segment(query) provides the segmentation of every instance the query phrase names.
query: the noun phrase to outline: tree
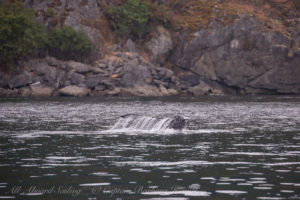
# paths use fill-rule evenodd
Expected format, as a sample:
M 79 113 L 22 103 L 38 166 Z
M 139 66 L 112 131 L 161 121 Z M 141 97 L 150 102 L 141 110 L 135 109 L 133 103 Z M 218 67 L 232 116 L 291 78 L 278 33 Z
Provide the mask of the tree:
M 30 9 L 25 8 L 22 2 L 17 1 L 13 3 L 10 2 L 0 3 L 0 66 L 7 68 L 12 68 L 19 59 L 26 56 L 43 47 L 45 43 L 46 39 L 46 34 L 43 28 L 36 25 L 35 17 L 33 11 Z
M 111 24 L 118 36 L 130 36 L 142 38 L 150 30 L 148 22 L 151 14 L 148 6 L 145 1 L 141 0 L 128 0 L 128 2 L 123 4 L 120 6 L 114 6 L 110 8 L 108 12 L 109 16 L 111 19 Z
M 64 26 L 61 29 L 57 27 L 53 29 L 49 35 L 48 40 L 48 42 L 49 54 L 58 58 L 63 59 L 70 59 L 79 60 L 90 55 L 94 48 L 94 46 L 90 39 L 84 32 L 74 30 L 72 27 Z

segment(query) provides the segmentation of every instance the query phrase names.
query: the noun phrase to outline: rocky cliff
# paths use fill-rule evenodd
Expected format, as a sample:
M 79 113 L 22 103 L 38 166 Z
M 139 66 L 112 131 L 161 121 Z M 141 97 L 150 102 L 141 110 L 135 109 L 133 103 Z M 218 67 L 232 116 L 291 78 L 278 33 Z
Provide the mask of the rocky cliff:
M 263 25 L 254 18 L 244 15 L 233 24 L 223 25 L 214 22 L 207 28 L 194 33 L 193 38 L 188 41 L 184 38 L 173 51 L 170 57 L 170 61 L 176 65 L 193 72 L 198 75 L 200 79 L 212 81 L 229 88 L 233 88 L 240 93 L 276 93 L 295 94 L 300 92 L 300 24 L 298 24 L 297 31 L 293 38 L 288 38 L 281 33 L 265 31 Z
M 175 95 L 198 95 L 247 94 L 300 94 L 300 11 L 293 7 L 292 1 L 272 1 L 257 1 L 263 10 L 255 11 L 254 6 L 242 1 L 215 1 L 211 9 L 219 15 L 211 14 L 205 27 L 203 23 L 203 17 L 199 18 L 202 24 L 195 27 L 194 22 L 185 16 L 186 24 L 193 22 L 192 28 L 186 30 L 185 26 L 168 28 L 162 24 L 153 23 L 150 34 L 146 35 L 142 42 L 129 39 L 120 39 L 115 36 L 104 13 L 110 5 L 120 3 L 119 1 L 91 0 L 77 0 L 71 1 L 61 0 L 41 1 L 25 0 L 25 5 L 35 10 L 39 22 L 44 24 L 49 28 L 63 24 L 71 26 L 78 30 L 83 30 L 97 46 L 97 54 L 93 63 L 87 64 L 70 61 L 61 61 L 51 57 L 30 59 L 20 64 L 20 69 L 17 74 L 0 73 L 0 96 L 42 96 L 65 95 L 77 96 L 112 95 L 164 96 Z M 242 11 L 234 13 L 230 21 L 224 23 L 224 7 L 221 13 L 219 9 L 225 2 L 230 2 L 231 7 Z M 191 17 L 205 11 L 201 8 L 200 13 L 190 12 Z M 283 9 L 282 15 L 278 15 L 278 9 Z M 178 18 L 174 13 L 174 20 Z M 275 15 L 276 19 L 270 21 Z M 53 14 L 49 15 L 50 10 Z

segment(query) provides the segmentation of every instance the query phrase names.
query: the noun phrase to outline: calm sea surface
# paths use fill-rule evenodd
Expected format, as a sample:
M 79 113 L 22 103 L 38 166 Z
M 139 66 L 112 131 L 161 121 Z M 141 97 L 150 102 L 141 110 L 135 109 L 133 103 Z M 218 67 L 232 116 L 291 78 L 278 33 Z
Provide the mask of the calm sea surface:
M 42 99 L 0 99 L 0 199 L 81 199 L 96 200 L 109 199 L 124 200 L 131 199 L 144 200 L 249 199 L 271 200 L 278 199 L 300 199 L 300 97 L 261 97 L 250 97 L 158 98 L 64 98 Z M 137 128 L 111 129 L 120 117 L 126 114 L 135 114 L 162 119 L 178 115 L 183 116 L 188 123 L 182 131 L 164 129 L 152 130 L 145 130 Z

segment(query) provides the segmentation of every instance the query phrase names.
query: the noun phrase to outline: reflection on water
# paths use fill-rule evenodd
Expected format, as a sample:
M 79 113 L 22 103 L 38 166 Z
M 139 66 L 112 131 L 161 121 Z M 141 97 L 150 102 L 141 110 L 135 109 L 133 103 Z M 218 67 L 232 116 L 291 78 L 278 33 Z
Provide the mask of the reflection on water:
M 295 97 L 253 97 L 247 100 L 230 96 L 229 98 L 207 98 L 195 99 L 189 98 L 167 99 L 82 99 L 64 98 L 41 100 L 8 99 L 0 101 L 0 199 L 119 199 L 168 200 L 216 199 L 300 199 L 300 99 Z M 153 118 L 166 119 L 175 115 L 183 116 L 188 122 L 184 130 L 124 128 L 114 126 L 120 116 L 131 113 L 149 117 L 148 124 Z

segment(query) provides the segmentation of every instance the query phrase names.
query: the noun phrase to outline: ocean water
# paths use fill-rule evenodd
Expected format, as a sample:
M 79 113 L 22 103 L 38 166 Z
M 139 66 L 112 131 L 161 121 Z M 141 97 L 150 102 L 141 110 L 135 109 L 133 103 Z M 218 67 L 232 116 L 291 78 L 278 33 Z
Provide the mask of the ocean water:
M 150 200 L 239 199 L 300 199 L 300 97 L 278 96 L 230 97 L 176 98 L 61 98 L 39 99 L 0 99 L 0 199 L 87 199 L 91 200 L 102 199 L 125 200 L 129 199 Z M 183 130 L 168 129 L 167 124 L 174 115 L 182 116 L 187 123 Z M 120 117 L 129 114 L 138 115 L 129 124 Z

